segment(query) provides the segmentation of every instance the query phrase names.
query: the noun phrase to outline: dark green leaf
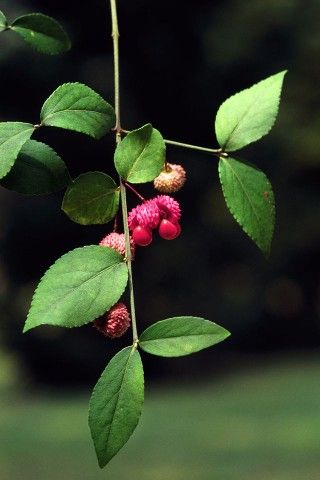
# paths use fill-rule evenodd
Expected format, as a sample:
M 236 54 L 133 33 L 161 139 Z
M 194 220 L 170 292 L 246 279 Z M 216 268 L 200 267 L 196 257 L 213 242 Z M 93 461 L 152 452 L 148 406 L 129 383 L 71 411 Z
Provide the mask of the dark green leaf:
M 220 107 L 216 116 L 215 125 L 216 135 L 219 143 L 223 150 L 228 151 L 235 151 L 259 139 L 268 133 L 271 129 L 277 117 L 281 91 L 284 77 L 287 71 L 283 71 L 261 81 L 253 86 L 238 93 L 227 99 Z
M 228 207 L 234 217 L 244 230 L 253 240 L 266 256 L 269 254 L 274 229 L 275 217 L 275 206 L 274 197 L 271 184 L 264 173 L 256 168 L 229 157 L 230 158 L 221 158 L 219 162 L 219 174 L 224 196 Z
M 115 115 L 113 107 L 106 102 L 100 95 L 86 85 L 78 83 L 67 83 L 58 87 L 45 102 L 41 111 L 41 124 L 47 126 L 53 126 L 83 133 L 98 139 L 105 135 L 115 124 Z
M 34 140 L 27 140 L 20 150 L 16 161 L 13 167 L 7 176 L 1 181 L 1 185 L 9 189 L 25 194 L 46 194 L 58 191 L 67 187 L 71 180 L 69 173 L 65 164 L 54 150 L 45 144 Z
M 159 131 L 155 129 L 149 124 L 129 133 L 118 145 L 115 152 L 115 162 L 116 168 L 120 176 L 131 183 L 142 183 L 151 181 L 160 174 L 165 161 L 165 143 Z
M 83 225 L 96 224 L 104 224 L 111 220 L 117 213 L 119 205 L 119 189 L 117 185 L 111 177 L 101 172 L 89 172 L 79 176 L 69 187 L 66 192 L 63 200 L 62 209 L 72 220 Z
M 144 399 L 144 387 L 143 368 L 139 353 L 131 347 L 127 347 L 122 350 L 113 357 L 102 374 L 93 391 L 90 402 L 89 415 L 89 425 L 100 467 L 102 468 L 112 459 L 128 440 L 137 426 L 140 417 Z
M 201 350 L 216 344 L 222 341 L 230 335 L 228 331 L 216 324 L 200 317 L 183 316 L 181 317 L 175 317 L 163 320 L 156 323 L 147 328 L 141 335 L 139 340 L 139 344 L 142 349 L 147 352 L 155 355 L 169 357 L 175 357 L 187 355 Z
M 0 125 L 0 179 L 4 177 L 12 168 L 21 148 L 31 136 L 34 130 L 33 125 L 27 123 L 17 122 L 1 122 Z
M 70 39 L 59 23 L 54 19 L 40 13 L 32 13 L 30 14 L 24 15 L 16 19 L 12 24 L 11 29 L 19 35 L 29 44 L 34 48 L 42 53 L 49 54 L 59 54 L 69 50 L 71 46 Z
M 7 28 L 7 20 L 3 12 L 0 9 L 0 32 L 1 32 Z
M 68 327 L 74 327 L 83 325 L 92 321 L 111 308 L 118 300 L 126 287 L 128 275 L 127 267 L 121 255 L 111 248 L 94 245 L 76 249 L 64 255 L 53 264 L 42 278 L 35 292 L 24 329 L 26 331 L 37 326 L 45 324 Z

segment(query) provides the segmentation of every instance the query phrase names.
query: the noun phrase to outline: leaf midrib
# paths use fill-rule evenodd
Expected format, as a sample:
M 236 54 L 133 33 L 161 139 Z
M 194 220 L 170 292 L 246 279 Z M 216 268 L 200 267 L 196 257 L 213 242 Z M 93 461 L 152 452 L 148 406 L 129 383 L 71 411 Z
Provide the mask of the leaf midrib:
M 248 194 L 247 193 L 245 188 L 241 180 L 231 165 L 231 163 L 224 159 L 221 160 L 225 162 L 230 168 L 234 176 L 235 176 L 239 183 L 242 188 L 243 192 L 249 203 L 256 218 L 258 224 L 259 226 L 259 216 L 256 211 L 252 202 Z
M 185 339 L 189 337 L 197 337 L 214 336 L 221 335 L 221 333 L 202 333 L 198 334 L 194 333 L 196 334 L 181 335 L 177 336 L 164 336 L 160 338 L 148 339 L 145 340 L 142 338 L 139 343 L 142 345 L 143 344 L 147 342 L 162 341 L 162 340 L 175 339 Z
M 13 31 L 22 30 L 26 32 L 33 32 L 34 34 L 38 34 L 43 36 L 60 44 L 62 43 L 62 39 L 49 34 L 47 32 L 43 32 L 34 28 L 27 27 L 23 26 L 21 26 L 18 24 L 19 25 L 14 25 L 11 27 Z
M 20 158 L 18 156 L 17 162 L 22 163 L 29 167 L 30 167 L 30 171 L 31 169 L 41 173 L 46 172 L 50 178 L 50 179 L 54 178 L 55 179 L 56 177 L 49 165 L 29 155 L 28 156 L 31 160 L 26 159 L 27 155 L 22 153 Z M 56 161 L 57 159 L 53 160 Z
M 124 383 L 124 379 L 127 373 L 128 366 L 131 359 L 131 357 L 135 352 L 132 350 L 130 350 L 129 354 L 124 367 L 120 385 L 119 389 L 113 394 L 109 401 L 110 401 L 117 395 L 116 403 L 114 408 L 112 412 L 112 419 L 110 423 L 109 424 L 105 423 L 105 427 L 110 427 L 108 431 L 106 442 L 106 448 L 108 451 L 109 445 L 109 441 L 111 434 L 112 429 L 114 422 L 115 413 L 117 410 L 119 400 Z
M 13 135 L 6 139 L 2 142 L 0 140 L 0 148 L 1 148 L 8 142 L 13 140 L 14 138 L 19 136 L 23 134 L 30 129 L 32 132 L 33 128 L 29 127 Z
M 260 97 L 258 96 L 260 95 L 256 95 L 255 99 L 245 111 L 244 113 L 235 126 L 230 133 L 228 138 L 225 143 L 223 147 L 224 148 L 227 150 L 228 150 L 227 146 L 230 141 L 231 139 L 232 141 L 232 137 L 237 130 L 239 127 L 240 129 L 240 124 L 244 121 L 245 117 L 249 114 L 250 110 L 255 106 Z M 275 78 L 274 81 L 272 82 L 272 86 L 275 82 Z M 246 90 L 250 90 L 250 87 L 249 89 Z
M 79 210 L 79 206 L 82 207 L 90 204 L 96 201 L 108 196 L 113 195 L 117 192 L 117 188 L 116 188 L 108 193 L 105 193 L 95 197 L 86 202 L 79 202 L 79 204 L 73 208 L 69 208 L 68 211 L 69 212 L 77 211 Z
M 65 299 L 83 286 L 89 282 L 90 282 L 100 275 L 105 271 L 108 271 L 108 269 L 116 267 L 118 265 L 122 265 L 122 262 L 118 262 L 102 269 L 94 275 L 77 286 L 71 289 L 65 294 L 59 297 L 54 303 L 50 303 L 50 311 L 52 306 L 55 311 L 57 305 L 62 302 L 60 301 Z M 77 270 L 73 272 L 74 273 L 78 272 L 77 271 Z M 42 309 L 40 306 L 40 313 Z M 29 314 L 27 319 L 28 321 L 29 316 Z M 41 324 L 36 324 L 39 325 Z
M 57 108 L 64 100 L 65 102 L 66 96 L 70 95 L 70 92 L 68 92 L 58 100 L 50 113 L 48 113 L 42 121 L 44 122 L 47 118 L 54 115 L 54 114 L 63 112 L 68 111 L 81 111 L 92 113 L 101 113 L 94 110 L 80 109 L 65 108 L 61 110 L 57 110 Z M 77 99 L 75 102 L 71 103 L 70 107 L 80 100 L 84 101 L 88 99 L 91 100 L 102 100 L 103 102 L 103 99 L 96 98 L 94 94 L 96 92 L 92 92 L 85 95 Z M 53 95 L 57 92 L 53 92 L 52 96 Z M 49 101 L 51 97 L 48 97 L 50 98 L 46 101 Z M 73 85 L 71 84 L 65 84 L 68 85 Z M 79 87 L 79 84 L 75 84 L 78 85 Z
M 132 170 L 134 173 L 135 167 L 135 166 L 137 163 L 141 158 L 145 152 L 146 149 L 150 146 L 152 133 L 153 132 L 153 128 L 151 126 L 151 130 L 150 135 L 140 154 L 132 164 L 128 171 L 127 176 L 128 177 L 132 174 Z
M 52 113 L 48 115 L 44 118 L 42 122 L 45 124 L 45 123 L 48 118 L 52 118 L 54 115 L 67 112 L 81 112 L 97 114 L 104 116 L 104 115 L 108 115 L 108 113 L 96 111 L 97 110 L 89 110 L 84 108 L 82 109 L 72 109 L 66 108 L 68 109 L 59 110 Z

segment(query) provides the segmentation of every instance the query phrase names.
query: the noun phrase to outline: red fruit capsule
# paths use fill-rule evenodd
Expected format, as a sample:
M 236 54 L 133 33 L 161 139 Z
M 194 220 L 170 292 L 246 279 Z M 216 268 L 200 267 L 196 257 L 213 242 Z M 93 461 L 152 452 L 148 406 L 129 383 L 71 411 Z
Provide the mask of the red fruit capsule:
M 94 321 L 94 325 L 97 329 L 100 332 L 107 337 L 113 338 L 117 338 L 122 336 L 126 332 L 130 325 L 131 319 L 128 311 L 126 306 L 121 302 L 119 302 L 110 309 L 103 318 L 100 318 Z
M 150 230 L 146 228 L 139 225 L 135 228 L 134 229 L 132 233 L 132 237 L 134 241 L 137 245 L 144 246 L 145 246 L 149 245 L 152 241 L 152 234 Z
M 180 233 L 181 232 L 181 228 L 179 224 L 170 222 L 169 220 L 163 219 L 160 223 L 159 230 L 159 234 L 163 239 L 168 240 L 172 240 L 176 238 Z

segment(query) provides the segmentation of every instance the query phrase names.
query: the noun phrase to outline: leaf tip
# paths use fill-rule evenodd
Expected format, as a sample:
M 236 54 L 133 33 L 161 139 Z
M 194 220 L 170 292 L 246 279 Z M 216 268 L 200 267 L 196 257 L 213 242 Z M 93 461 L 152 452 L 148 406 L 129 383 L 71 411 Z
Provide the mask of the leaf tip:
M 224 339 L 226 339 L 231 336 L 231 332 L 229 330 L 225 329 L 223 330 L 225 330 L 224 333 Z
M 28 325 L 28 321 L 27 319 L 23 328 L 22 333 L 27 333 L 32 327 Z

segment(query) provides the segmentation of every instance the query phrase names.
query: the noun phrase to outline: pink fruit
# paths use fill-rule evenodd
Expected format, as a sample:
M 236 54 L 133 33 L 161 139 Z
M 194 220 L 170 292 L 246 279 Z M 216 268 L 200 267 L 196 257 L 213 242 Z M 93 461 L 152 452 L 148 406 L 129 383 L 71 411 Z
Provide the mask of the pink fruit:
M 148 200 L 143 203 L 132 209 L 128 216 L 128 224 L 130 230 L 134 230 L 137 226 L 141 226 L 150 229 L 150 230 L 155 228 L 158 226 L 160 219 L 160 212 L 158 207 L 154 200 Z
M 181 232 L 181 228 L 179 224 L 170 222 L 169 220 L 163 219 L 160 223 L 159 230 L 159 234 L 163 239 L 168 240 L 172 240 L 176 238 L 180 233 Z
M 136 244 L 141 246 L 145 246 L 149 245 L 152 241 L 152 234 L 150 230 L 148 228 L 138 225 L 138 226 L 134 228 L 132 235 L 133 240 Z
M 160 217 L 168 220 L 171 222 L 176 223 L 180 220 L 181 216 L 181 211 L 179 203 L 172 197 L 167 195 L 158 195 L 154 199 L 160 211 Z
M 119 302 L 111 308 L 103 319 L 99 319 L 94 322 L 94 326 L 104 335 L 111 338 L 117 338 L 122 336 L 130 326 L 130 316 L 126 306 L 123 303 Z

